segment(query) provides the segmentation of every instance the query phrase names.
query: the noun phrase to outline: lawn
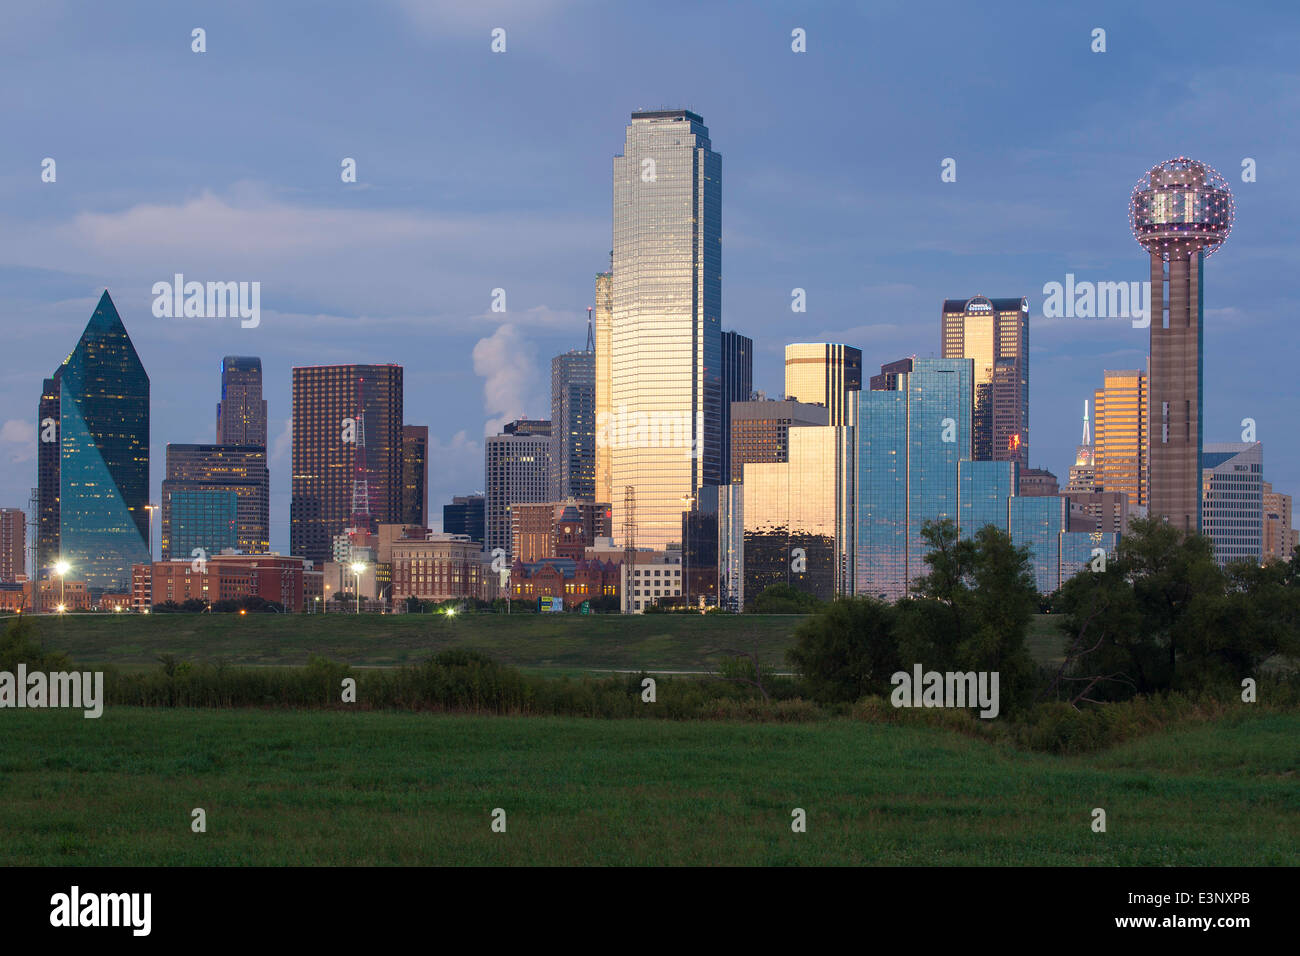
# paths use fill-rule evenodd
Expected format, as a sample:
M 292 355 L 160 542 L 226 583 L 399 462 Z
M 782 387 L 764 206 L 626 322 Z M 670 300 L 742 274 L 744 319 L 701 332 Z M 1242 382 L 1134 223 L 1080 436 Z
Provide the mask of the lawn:
M 316 654 L 357 666 L 391 666 L 419 661 L 449 646 L 476 649 L 521 668 L 572 673 L 595 670 L 707 670 L 728 650 L 758 653 L 763 662 L 785 669 L 784 652 L 793 642 L 800 615 L 615 615 L 465 614 L 452 618 L 441 615 L 359 615 L 194 614 L 114 615 L 73 614 L 36 617 L 37 635 L 47 648 L 67 651 L 77 662 L 153 666 L 161 653 L 173 653 L 183 659 L 224 661 L 248 665 L 298 665 Z M 1061 643 L 1050 616 L 1038 616 L 1032 624 L 1026 643 L 1039 661 L 1059 660 Z
M 938 730 L 859 723 L 844 719 L 782 724 L 446 716 L 376 712 L 252 710 L 202 711 L 109 708 L 98 721 L 67 711 L 3 711 L 0 774 L 0 865 L 566 864 L 1295 865 L 1300 862 L 1300 789 L 1295 786 L 1300 715 L 1247 715 L 1149 737 L 1088 757 L 1065 759 L 1017 752 Z M 192 833 L 189 814 L 197 806 L 207 810 L 207 833 Z M 1091 832 L 1091 810 L 1107 810 L 1107 833 Z M 791 832 L 791 810 L 807 812 L 807 833 Z M 490 830 L 493 808 L 506 810 L 506 833 Z

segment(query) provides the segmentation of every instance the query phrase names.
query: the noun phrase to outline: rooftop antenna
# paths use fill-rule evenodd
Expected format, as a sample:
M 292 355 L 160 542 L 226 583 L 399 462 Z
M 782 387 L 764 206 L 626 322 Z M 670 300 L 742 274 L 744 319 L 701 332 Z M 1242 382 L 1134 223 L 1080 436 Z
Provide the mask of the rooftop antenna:
M 587 308 L 588 318 L 586 351 L 590 353 L 594 351 L 594 340 L 592 318 L 593 307 L 589 306 Z

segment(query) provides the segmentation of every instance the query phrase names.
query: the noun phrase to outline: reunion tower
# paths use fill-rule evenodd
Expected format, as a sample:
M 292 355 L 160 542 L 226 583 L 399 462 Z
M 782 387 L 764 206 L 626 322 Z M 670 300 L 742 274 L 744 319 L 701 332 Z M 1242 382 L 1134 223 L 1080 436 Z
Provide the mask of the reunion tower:
M 1209 165 L 1180 156 L 1154 166 L 1135 186 L 1130 201 L 1130 224 L 1135 238 L 1149 252 L 1151 265 L 1149 403 L 1149 513 L 1188 533 L 1201 531 L 1201 459 L 1203 420 L 1203 262 L 1223 244 L 1231 230 L 1234 214 L 1233 199 L 1226 180 Z

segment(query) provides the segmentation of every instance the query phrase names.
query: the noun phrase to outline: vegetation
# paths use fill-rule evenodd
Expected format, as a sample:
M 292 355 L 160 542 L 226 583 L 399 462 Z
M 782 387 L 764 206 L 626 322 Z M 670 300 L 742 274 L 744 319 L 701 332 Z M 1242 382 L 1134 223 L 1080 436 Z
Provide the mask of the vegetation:
M 776 584 L 768 587 L 747 603 L 747 610 L 762 614 L 806 614 L 819 608 L 824 604 L 811 594 L 797 589 L 788 584 Z

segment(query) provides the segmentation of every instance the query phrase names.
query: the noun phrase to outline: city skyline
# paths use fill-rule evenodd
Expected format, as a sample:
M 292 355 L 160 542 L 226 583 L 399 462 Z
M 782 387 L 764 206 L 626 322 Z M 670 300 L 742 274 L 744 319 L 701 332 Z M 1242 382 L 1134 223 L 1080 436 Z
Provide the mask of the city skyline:
M 1077 440 L 1078 403 L 1092 394 L 1103 368 L 1144 368 L 1146 333 L 1123 321 L 1042 318 L 1043 284 L 1073 275 L 1095 281 L 1141 279 L 1143 270 L 1121 217 L 1127 191 L 1141 170 L 1182 152 L 1211 163 L 1233 179 L 1242 229 L 1215 259 L 1206 299 L 1206 442 L 1237 440 L 1245 417 L 1258 421 L 1261 440 L 1281 436 L 1292 401 L 1281 355 L 1250 346 L 1271 336 L 1287 312 L 1268 262 L 1286 251 L 1278 228 L 1290 198 L 1271 174 L 1289 131 L 1263 128 L 1273 104 L 1251 99 L 1232 117 L 1219 118 L 1195 92 L 1224 73 L 1192 64 L 1173 94 L 1179 117 L 1134 123 L 1143 103 L 1126 101 L 1135 76 L 1110 77 L 1106 65 L 1121 62 L 1149 81 L 1171 81 L 1162 67 L 1133 60 L 1115 40 L 1146 30 L 1146 19 L 1117 7 L 1108 15 L 1112 52 L 1090 54 L 1084 29 L 1056 14 L 1031 12 L 1025 25 L 1074 50 L 1067 65 L 1106 93 L 1110 120 L 1065 107 L 1035 132 L 1034 148 L 1006 147 L 986 161 L 959 144 L 964 122 L 896 149 L 861 149 L 860 130 L 822 128 L 833 149 L 811 153 L 778 143 L 758 111 L 829 98 L 832 78 L 855 80 L 854 88 L 886 90 L 888 64 L 851 69 L 852 47 L 823 15 L 799 15 L 811 38 L 807 62 L 788 53 L 789 15 L 769 13 L 743 25 L 747 59 L 772 57 L 778 77 L 758 80 L 755 103 L 733 97 L 717 76 L 740 54 L 723 53 L 694 90 L 657 72 L 647 81 L 584 92 L 591 129 L 554 139 L 547 126 L 511 112 L 512 138 L 545 159 L 551 202 L 527 214 L 526 226 L 549 225 L 553 243 L 529 256 L 489 252 L 473 235 L 459 239 L 480 263 L 459 282 L 434 282 L 439 292 L 425 313 L 383 291 L 397 265 L 410 274 L 408 254 L 374 256 L 325 250 L 339 274 L 371 276 L 363 299 L 328 277 L 313 291 L 301 258 L 274 254 L 266 271 L 231 253 L 178 240 L 170 230 L 177 218 L 202 223 L 293 221 L 324 209 L 348 223 L 374 213 L 363 237 L 406 222 L 406 243 L 426 250 L 430 209 L 478 209 L 483 195 L 500 195 L 495 223 L 536 193 L 506 184 L 500 163 L 478 173 L 453 163 L 438 189 L 401 160 L 411 149 L 389 142 L 386 162 L 362 144 L 321 153 L 330 166 L 295 199 L 274 158 L 231 173 L 178 143 L 166 149 L 193 172 L 163 175 L 146 188 L 121 175 L 124 160 L 80 157 L 74 144 L 42 146 L 29 117 L 13 112 L 15 142 L 60 159 L 58 182 L 41 184 L 34 168 L 4 167 L 13 235 L 32 234 L 31 250 L 3 247 L 7 308 L 17 330 L 16 361 L 41 368 L 71 339 L 103 287 L 111 289 L 162 402 L 154 401 L 149 501 L 159 501 L 164 445 L 212 440 L 189 422 L 211 418 L 211 370 L 227 354 L 261 355 L 271 404 L 272 548 L 287 553 L 289 368 L 310 362 L 399 361 L 408 367 L 408 419 L 430 422 L 431 507 L 481 488 L 484 422 L 545 415 L 544 367 L 551 356 L 582 345 L 593 270 L 603 267 L 610 244 L 608 166 L 618 127 L 637 105 L 687 104 L 706 117 L 728 160 L 722 324 L 755 340 L 754 386 L 779 393 L 780 349 L 792 341 L 836 341 L 860 347 L 868 369 L 906 354 L 940 355 L 933 310 L 947 296 L 1024 290 L 1030 298 L 1035 378 L 1032 464 L 1064 476 Z M 156 320 L 150 312 L 150 284 L 179 270 L 203 279 L 259 279 L 263 284 L 264 320 L 255 330 L 219 320 Z M 2 388 L 16 410 L 5 417 L 7 468 L 0 502 L 23 507 L 33 481 L 29 377 L 12 370 Z M 481 55 L 466 26 L 441 38 L 417 29 L 409 41 L 414 48 L 436 47 L 464 60 Z M 1270 481 L 1283 492 L 1300 486 L 1296 451 L 1275 440 L 1269 450 Z M 941 46 L 992 29 L 956 10 L 934 26 Z M 592 63 L 546 74 L 541 91 L 557 94 L 610 59 L 602 52 Z M 867 206 L 890 219 L 888 248 L 861 234 L 856 221 Z M 580 18 L 564 9 L 529 26 L 549 37 L 575 29 Z M 92 12 L 73 32 L 97 30 L 111 43 L 130 44 L 124 31 Z M 181 90 L 193 89 L 186 47 L 163 65 Z M 904 104 L 880 101 L 879 129 L 908 129 Z M 339 159 L 356 153 L 361 175 L 353 193 L 337 181 Z M 1192 43 L 1205 27 L 1182 21 L 1156 44 Z M 930 99 L 952 72 L 930 63 L 919 94 Z M 130 224 L 134 241 L 111 257 L 98 245 Z M 964 105 L 935 100 L 926 121 L 940 125 Z M 1246 155 L 1260 161 L 1259 182 L 1234 181 Z M 482 160 L 492 134 L 471 123 L 472 154 Z M 996 86 L 989 92 L 995 117 L 1019 95 Z M 959 161 L 956 183 L 940 182 L 940 161 L 950 155 Z M 510 297 L 505 315 L 490 312 L 490 291 L 500 286 Z M 808 313 L 790 312 L 790 290 L 807 289 Z M 977 248 L 959 230 L 992 221 Z M 516 36 L 502 70 L 515 70 L 510 55 L 536 55 Z M 801 62 L 823 64 L 827 78 L 793 73 Z M 849 250 L 840 259 L 814 234 L 825 234 Z M 50 93 L 55 116 L 71 104 L 57 89 Z M 409 341 L 429 355 L 419 367 L 407 354 Z M 1046 192 L 1061 176 L 1073 177 L 1071 191 Z M 703 43 L 689 38 L 665 66 Z M 1263 68 L 1238 60 L 1243 82 Z M 509 409 L 485 406 L 484 388 L 493 393 Z M 246 57 L 250 51 L 229 43 L 223 56 Z M 503 96 L 508 73 L 484 97 Z M 918 67 L 895 63 L 900 76 L 916 76 Z

